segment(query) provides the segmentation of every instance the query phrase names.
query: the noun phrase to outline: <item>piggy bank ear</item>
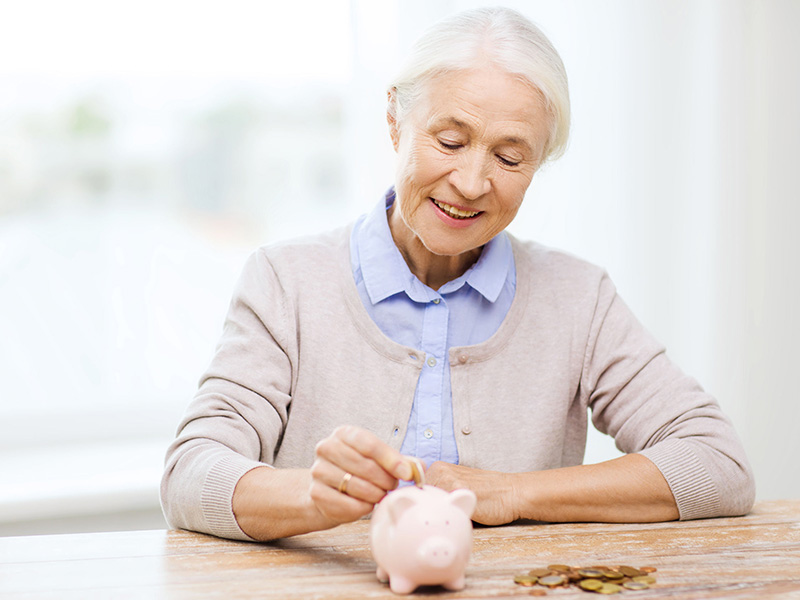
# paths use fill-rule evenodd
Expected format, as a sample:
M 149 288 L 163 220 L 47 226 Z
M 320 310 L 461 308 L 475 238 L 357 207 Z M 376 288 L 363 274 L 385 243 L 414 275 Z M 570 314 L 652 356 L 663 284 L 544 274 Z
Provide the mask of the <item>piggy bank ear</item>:
M 465 489 L 459 489 L 449 493 L 449 502 L 454 506 L 461 510 L 469 517 L 471 517 L 475 509 L 477 500 L 475 495 L 471 490 Z
M 398 494 L 389 494 L 384 500 L 387 504 L 387 508 L 392 522 L 397 523 L 404 512 L 416 504 L 415 500 L 404 495 Z

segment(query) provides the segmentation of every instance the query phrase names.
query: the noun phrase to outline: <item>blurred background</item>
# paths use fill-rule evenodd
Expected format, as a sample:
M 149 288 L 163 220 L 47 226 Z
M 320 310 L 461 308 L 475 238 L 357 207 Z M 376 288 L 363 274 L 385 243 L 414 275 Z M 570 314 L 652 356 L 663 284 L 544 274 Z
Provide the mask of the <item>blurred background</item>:
M 157 499 L 164 452 L 215 346 L 233 286 L 246 256 L 260 244 L 345 223 L 370 209 L 393 180 L 393 157 L 385 122 L 385 86 L 415 37 L 437 18 L 486 2 L 410 0 L 227 1 L 143 0 L 137 2 L 0 0 L 0 535 L 165 527 Z M 737 426 L 756 471 L 759 499 L 800 497 L 798 470 L 800 406 L 793 383 L 798 361 L 800 285 L 800 196 L 796 182 L 800 149 L 800 1 L 784 0 L 528 0 L 503 2 L 535 20 L 559 49 L 570 77 L 574 127 L 567 155 L 538 173 L 511 231 L 575 253 L 608 269 L 622 295 L 678 364 L 714 394 Z M 591 432 L 585 461 L 596 462 L 619 454 L 608 437 Z

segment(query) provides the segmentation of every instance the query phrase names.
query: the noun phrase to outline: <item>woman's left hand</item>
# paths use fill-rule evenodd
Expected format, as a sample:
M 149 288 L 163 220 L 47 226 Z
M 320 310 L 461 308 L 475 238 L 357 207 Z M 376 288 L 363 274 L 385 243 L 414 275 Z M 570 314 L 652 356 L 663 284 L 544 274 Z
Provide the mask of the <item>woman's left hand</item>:
M 425 472 L 425 482 L 449 492 L 456 489 L 465 488 L 475 492 L 477 499 L 477 507 L 471 519 L 484 525 L 499 525 L 508 523 L 518 518 L 517 513 L 516 494 L 513 479 L 513 474 L 471 468 L 444 462 L 434 462 Z

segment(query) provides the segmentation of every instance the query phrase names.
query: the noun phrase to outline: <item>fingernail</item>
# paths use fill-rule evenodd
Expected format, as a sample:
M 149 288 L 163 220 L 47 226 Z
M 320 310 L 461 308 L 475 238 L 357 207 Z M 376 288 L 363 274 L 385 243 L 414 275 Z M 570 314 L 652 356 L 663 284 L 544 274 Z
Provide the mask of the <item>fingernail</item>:
M 395 470 L 395 476 L 399 479 L 407 481 L 411 480 L 413 477 L 413 473 L 411 468 L 407 461 L 401 461 L 398 466 Z

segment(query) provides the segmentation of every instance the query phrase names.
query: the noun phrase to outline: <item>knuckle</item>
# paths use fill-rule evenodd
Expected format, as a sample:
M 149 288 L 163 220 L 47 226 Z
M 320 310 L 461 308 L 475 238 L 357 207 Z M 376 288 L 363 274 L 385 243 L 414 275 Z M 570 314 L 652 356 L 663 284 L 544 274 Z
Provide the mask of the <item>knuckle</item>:
M 338 438 L 347 442 L 352 439 L 356 432 L 356 428 L 351 425 L 340 425 L 335 429 L 333 436 Z
M 445 464 L 440 461 L 437 461 L 432 463 L 430 467 L 426 470 L 426 474 L 431 473 L 437 475 L 442 475 L 447 473 L 447 469 L 445 468 Z
M 320 477 L 324 469 L 322 461 L 318 459 L 313 462 L 310 470 L 312 477 L 316 479 Z
M 318 442 L 315 447 L 315 456 L 320 457 L 327 457 L 331 456 L 337 443 L 332 437 L 328 437 Z

